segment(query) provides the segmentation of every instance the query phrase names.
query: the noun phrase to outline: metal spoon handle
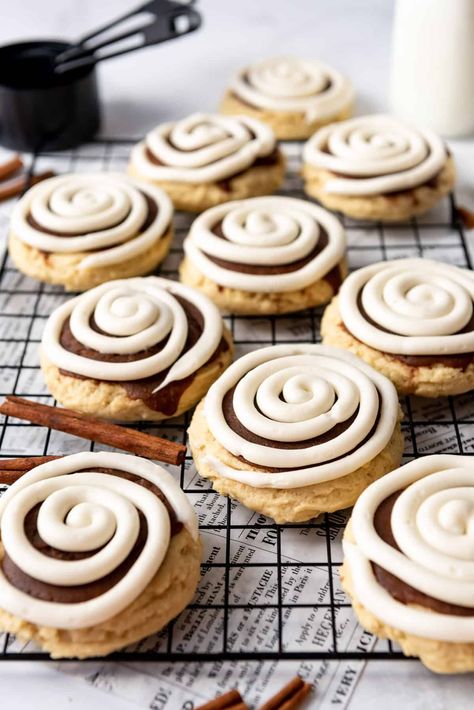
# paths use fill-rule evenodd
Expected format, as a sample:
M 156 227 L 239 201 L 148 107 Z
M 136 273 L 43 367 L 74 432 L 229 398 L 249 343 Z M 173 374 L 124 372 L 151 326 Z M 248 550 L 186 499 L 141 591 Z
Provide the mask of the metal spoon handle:
M 172 0 L 152 0 L 81 38 L 74 47 L 69 48 L 56 57 L 55 72 L 61 73 L 85 66 L 90 65 L 152 45 L 167 41 L 187 34 L 199 28 L 201 24 L 201 15 L 192 7 L 194 0 L 185 3 Z M 109 37 L 101 37 L 106 33 L 132 18 L 143 15 L 139 22 L 131 29 L 116 33 Z M 128 44 L 124 47 L 117 47 L 118 44 L 133 37 L 135 41 L 132 45 Z M 95 53 L 109 46 L 112 51 Z

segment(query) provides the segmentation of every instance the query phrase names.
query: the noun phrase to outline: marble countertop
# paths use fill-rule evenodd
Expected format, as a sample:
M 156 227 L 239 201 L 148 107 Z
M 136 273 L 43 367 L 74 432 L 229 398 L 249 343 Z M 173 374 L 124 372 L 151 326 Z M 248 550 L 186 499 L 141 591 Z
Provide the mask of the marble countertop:
M 387 102 L 392 0 L 239 0 L 200 0 L 200 8 L 204 16 L 203 29 L 189 37 L 104 63 L 99 70 L 100 88 L 104 106 L 103 135 L 111 137 L 139 136 L 158 122 L 198 110 L 214 110 L 231 73 L 245 61 L 284 53 L 320 58 L 345 72 L 353 79 L 357 92 L 357 113 L 388 110 Z M 367 665 L 353 693 L 349 706 L 353 710 L 379 710 L 382 699 L 384 710 L 397 710 L 401 707 L 437 710 L 472 708 L 472 677 L 442 677 L 429 673 L 419 662 L 372 662 Z M 137 706 L 91 687 L 82 680 L 56 672 L 50 663 L 2 663 L 0 667 L 0 706 L 7 709 L 28 707 L 37 710 L 62 710 L 66 707 L 122 709 Z M 0 42 L 43 37 L 74 39 L 136 5 L 132 0 L 22 0 L 4 7 L 0 27 Z M 474 209 L 474 139 L 449 141 L 458 166 L 459 178 L 457 193 L 459 203 Z

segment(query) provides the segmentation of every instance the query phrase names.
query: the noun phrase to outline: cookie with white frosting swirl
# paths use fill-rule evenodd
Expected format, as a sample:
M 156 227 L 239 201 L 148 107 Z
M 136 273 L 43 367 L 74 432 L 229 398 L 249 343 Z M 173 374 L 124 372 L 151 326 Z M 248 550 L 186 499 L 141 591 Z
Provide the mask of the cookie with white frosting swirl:
M 471 456 L 435 455 L 420 458 L 405 465 L 372 484 L 358 499 L 344 537 L 344 562 L 341 577 L 362 625 L 370 631 L 398 642 L 406 654 L 419 656 L 422 662 L 437 673 L 474 671 L 474 547 L 473 542 L 474 468 Z
M 318 61 L 305 60 L 293 57 L 274 57 L 242 68 L 232 79 L 220 107 L 221 113 L 233 115 L 249 115 L 270 125 L 279 139 L 305 139 L 322 126 L 334 121 L 346 119 L 351 115 L 354 96 L 353 89 L 349 80 L 336 70 Z
M 77 453 L 42 464 L 25 474 L 7 490 L 0 500 L 0 629 L 36 642 L 54 657 L 84 657 L 108 654 L 160 630 L 186 606 L 192 598 L 199 578 L 201 550 L 195 513 L 176 481 L 162 467 L 141 458 L 117 453 Z
M 172 199 L 176 209 L 199 212 L 227 201 L 272 193 L 280 187 L 284 176 L 285 162 L 271 129 L 260 121 L 246 116 L 233 117 L 210 114 L 195 113 L 179 121 L 161 124 L 148 133 L 144 140 L 133 147 L 129 167 L 130 174 L 165 189 Z
M 400 412 L 396 390 L 390 382 L 355 356 L 339 349 L 313 344 L 271 346 L 249 353 L 232 364 L 210 389 L 205 399 L 196 410 L 189 431 L 190 443 L 198 473 L 211 480 L 215 489 L 240 501 L 252 509 L 270 516 L 278 522 L 295 522 L 307 520 L 323 512 L 328 512 L 351 506 L 368 483 L 400 464 L 403 447 L 403 437 L 400 430 Z
M 196 218 L 184 243 L 185 258 L 180 267 L 181 281 L 202 290 L 222 309 L 238 314 L 253 315 L 292 312 L 327 302 L 337 291 L 346 273 L 345 254 L 345 233 L 340 222 L 324 209 L 303 200 L 279 196 L 271 196 L 233 202 L 211 208 Z
M 102 417 L 126 420 L 159 420 L 180 415 L 195 404 L 232 359 L 232 340 L 215 305 L 204 295 L 192 288 L 157 277 L 149 277 L 107 282 L 61 305 L 51 314 L 44 329 L 41 346 L 41 364 L 48 387 L 57 400 L 68 408 Z
M 18 268 L 28 275 L 46 282 L 63 285 L 69 290 L 85 290 L 110 279 L 141 275 L 154 271 L 168 253 L 173 233 L 172 225 L 173 209 L 171 200 L 161 189 L 117 172 L 69 174 L 53 177 L 34 186 L 20 199 L 13 210 L 10 228 L 9 249 L 10 255 Z
M 306 192 L 327 207 L 358 219 L 390 221 L 400 221 L 426 212 L 453 188 L 455 177 L 454 163 L 441 138 L 431 131 L 412 127 L 391 116 L 385 115 L 371 115 L 355 118 L 322 128 L 315 133 L 306 144 L 303 151 L 305 187 Z
M 345 348 L 352 351 L 392 380 L 401 394 L 414 394 L 430 397 L 458 394 L 474 389 L 474 274 L 466 269 L 425 259 L 413 258 L 376 263 L 353 272 L 343 284 L 338 295 L 326 309 L 322 320 L 321 331 L 325 343 Z

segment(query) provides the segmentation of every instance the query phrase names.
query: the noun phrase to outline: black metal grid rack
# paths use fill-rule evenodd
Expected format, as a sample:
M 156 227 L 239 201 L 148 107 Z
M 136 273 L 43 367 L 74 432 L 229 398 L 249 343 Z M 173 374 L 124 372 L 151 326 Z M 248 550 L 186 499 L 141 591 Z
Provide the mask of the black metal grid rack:
M 341 562 L 341 534 L 348 515 L 342 513 L 327 515 L 311 523 L 281 526 L 220 496 L 195 474 L 190 455 L 180 469 L 171 467 L 199 512 L 205 551 L 200 587 L 192 604 L 163 632 L 109 658 L 117 660 L 178 661 L 269 660 L 342 660 L 399 659 L 404 656 L 388 642 L 377 641 L 357 627 L 349 604 L 340 587 L 337 572 Z M 0 395 L 15 394 L 51 403 L 38 366 L 37 350 L 43 323 L 53 308 L 71 296 L 58 288 L 36 283 L 18 273 L 5 254 L 0 271 Z M 471 268 L 470 256 L 452 195 L 425 218 L 398 225 L 362 224 L 346 219 L 349 265 L 353 269 L 377 260 L 420 255 Z M 429 402 L 407 397 L 402 403 L 405 413 L 405 460 L 425 454 L 444 452 L 474 454 L 474 404 L 469 396 Z M 283 342 L 318 342 L 321 308 L 295 315 L 258 318 L 227 317 L 238 355 L 256 347 Z M 4 417 L 0 428 L 0 457 L 72 453 L 95 445 L 70 436 Z M 53 168 L 58 171 L 125 169 L 132 140 L 101 140 L 68 153 L 37 155 L 31 169 Z M 45 660 L 48 656 L 6 634 L 0 637 L 0 660 Z M 283 193 L 303 197 L 300 178 L 301 144 L 287 143 L 282 145 L 288 157 L 288 175 Z M 165 277 L 176 278 L 182 241 L 192 218 L 178 213 L 174 245 L 160 272 Z M 185 442 L 189 416 L 171 422 L 138 425 L 143 429 Z M 7 231 L 8 215 L 0 211 L 0 229 Z

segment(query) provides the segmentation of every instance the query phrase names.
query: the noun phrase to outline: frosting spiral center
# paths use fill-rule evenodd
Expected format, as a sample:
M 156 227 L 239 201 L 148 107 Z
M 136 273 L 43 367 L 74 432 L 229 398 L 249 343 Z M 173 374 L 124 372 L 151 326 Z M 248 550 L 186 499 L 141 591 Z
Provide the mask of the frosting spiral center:
M 289 368 L 285 373 L 277 372 L 270 376 L 262 382 L 256 393 L 256 401 L 259 408 L 268 418 L 284 423 L 296 423 L 320 416 L 328 411 L 332 406 L 336 398 L 336 393 L 329 381 L 318 376 L 309 368 Z
M 411 355 L 474 352 L 474 332 L 468 328 L 474 313 L 474 278 L 470 272 L 460 268 L 423 259 L 402 259 L 387 263 L 383 262 L 358 270 L 349 276 L 340 289 L 340 308 L 343 321 L 349 331 L 362 342 L 385 352 Z
M 43 540 L 53 548 L 70 551 L 87 551 L 96 549 L 107 544 L 117 530 L 117 523 L 113 510 L 106 505 L 102 499 L 99 503 L 86 494 L 87 502 L 80 496 L 80 491 L 66 491 L 58 490 L 45 500 L 40 508 L 37 521 L 38 531 Z M 124 520 L 128 520 L 135 539 L 138 532 L 138 519 L 133 508 L 124 506 Z
M 257 472 L 227 466 L 214 457 L 209 457 L 210 464 L 222 475 L 258 487 L 295 488 L 320 481 L 339 477 L 376 455 L 392 435 L 398 412 L 396 393 L 391 383 L 353 356 L 337 349 L 314 345 L 296 347 L 274 346 L 246 355 L 232 365 L 210 389 L 205 401 L 206 418 L 212 434 L 227 451 L 261 467 L 288 469 L 287 473 Z M 231 395 L 233 413 L 229 415 L 228 403 Z
M 248 72 L 248 78 L 255 87 L 263 93 L 269 93 L 276 97 L 288 98 L 297 97 L 302 97 L 318 93 L 326 86 L 328 80 L 323 71 L 316 71 L 310 72 L 303 63 L 298 63 L 289 59 L 264 63 L 258 67 L 251 68 Z
M 420 274 L 408 269 L 404 272 L 398 272 L 394 269 L 388 268 L 373 277 L 365 286 L 362 293 L 362 303 L 368 315 L 379 324 L 388 324 L 394 332 L 404 335 L 445 335 L 454 333 L 464 327 L 471 317 L 473 308 L 472 300 L 467 292 L 454 281 L 444 278 L 438 274 Z
M 413 522 L 410 528 L 397 520 L 393 526 L 397 541 L 399 536 L 405 553 L 420 564 L 435 571 L 436 565 L 440 564 L 439 571 L 447 576 L 452 575 L 456 578 L 461 578 L 465 573 L 474 583 L 474 491 L 469 486 L 449 488 L 448 472 L 433 474 L 424 486 L 415 484 L 410 489 L 396 512 L 394 506 L 394 515 L 409 513 Z M 416 495 L 425 497 L 417 502 Z
M 297 199 L 282 197 L 264 197 L 229 203 L 207 210 L 194 221 L 189 235 L 184 242 L 185 253 L 201 272 L 217 283 L 232 288 L 258 292 L 288 291 L 303 287 L 321 278 L 343 258 L 345 243 L 345 236 L 341 225 L 336 218 L 317 206 Z M 238 265 L 283 266 L 282 273 L 246 273 L 245 269 L 239 270 Z M 235 269 L 216 262 L 216 258 L 237 265 Z
M 94 312 L 94 319 L 99 328 L 105 332 L 118 336 L 127 336 L 139 333 L 153 326 L 157 336 L 165 337 L 171 329 L 173 320 L 172 314 L 166 303 L 159 304 L 155 302 L 145 294 L 129 292 L 125 289 L 116 288 L 111 290 L 100 298 L 96 305 Z M 73 327 L 75 327 L 75 317 Z M 82 327 L 78 325 L 78 330 Z
M 67 302 L 54 311 L 48 320 L 43 334 L 42 348 L 47 357 L 56 365 L 71 372 L 96 379 L 118 381 L 136 380 L 156 375 L 169 367 L 168 373 L 158 389 L 173 381 L 183 379 L 193 373 L 208 361 L 218 347 L 223 331 L 222 319 L 216 307 L 203 295 L 188 287 L 156 277 L 113 281 L 103 284 Z M 72 335 L 81 344 L 100 353 L 116 355 L 136 355 L 146 351 L 142 357 L 120 362 L 92 359 L 66 349 L 61 343 L 61 333 L 67 318 Z M 185 347 L 189 332 L 186 313 L 178 296 L 193 304 L 202 316 L 202 333 L 187 351 Z
M 12 215 L 12 231 L 20 240 L 33 247 L 46 252 L 84 255 L 77 268 L 83 269 L 114 264 L 140 255 L 156 243 L 169 227 L 173 213 L 172 203 L 166 194 L 157 188 L 131 179 L 124 175 L 112 173 L 61 175 L 41 182 L 30 189 L 17 203 Z
M 456 536 L 470 534 L 474 532 L 471 528 L 474 526 L 474 501 L 470 501 L 463 498 L 456 498 L 446 501 L 439 509 L 439 523 L 442 528 Z
M 441 139 L 430 131 L 421 131 L 405 124 L 390 116 L 384 115 L 373 115 L 360 117 L 329 125 L 318 130 L 304 146 L 304 161 L 310 165 L 335 173 L 325 182 L 324 189 L 329 193 L 353 195 L 372 195 L 409 189 L 427 182 L 442 170 L 447 158 L 446 149 Z
M 418 458 L 381 478 L 364 491 L 354 506 L 351 525 L 355 543 L 344 540 L 344 551 L 350 566 L 358 600 L 385 623 L 424 638 L 457 642 L 472 642 L 474 638 L 474 616 L 470 613 L 474 606 L 474 472 L 471 457 L 457 455 L 433 455 Z M 390 527 L 398 549 L 381 533 L 376 521 L 377 510 L 396 494 L 390 517 Z M 409 600 L 399 598 L 395 588 L 388 587 L 374 571 L 373 563 L 403 584 Z M 413 590 L 420 593 L 413 598 Z M 462 609 L 450 609 L 453 605 Z
M 141 593 L 159 569 L 168 550 L 171 533 L 170 516 L 162 500 L 154 491 L 140 484 L 140 480 L 146 480 L 159 490 L 195 538 L 197 534 L 197 525 L 193 512 L 178 485 L 164 470 L 148 461 L 127 455 L 104 452 L 76 454 L 41 465 L 26 474 L 7 491 L 0 501 L 0 525 L 2 545 L 8 559 L 28 576 L 41 583 L 65 587 L 75 587 L 97 582 L 119 569 L 127 560 L 140 534 L 144 535 L 144 542 L 137 550 L 133 562 L 113 584 L 93 597 L 76 603 L 61 603 L 38 598 L 12 585 L 0 566 L 0 592 L 3 608 L 25 620 L 55 628 L 73 629 L 90 627 L 114 616 L 133 602 Z M 26 531 L 25 520 L 37 508 L 36 528 L 41 540 L 54 550 L 82 554 L 77 557 L 52 556 L 33 544 Z M 108 467 L 131 474 L 139 479 L 130 479 L 93 469 Z M 145 527 L 141 534 L 141 518 Z
M 233 80 L 231 84 L 231 91 L 251 105 L 264 109 L 304 113 L 308 122 L 331 117 L 351 104 L 353 97 L 353 91 L 349 82 L 337 71 L 319 62 L 302 60 L 290 57 L 282 57 L 269 59 L 242 69 Z
M 143 142 L 134 147 L 132 154 L 132 163 L 145 178 L 191 183 L 219 181 L 230 177 L 250 167 L 260 157 L 266 156 L 274 151 L 276 143 L 272 130 L 260 121 L 245 116 L 235 117 L 195 113 L 178 122 L 161 124 L 149 133 Z M 150 152 L 156 160 L 150 160 Z
M 329 430 L 336 422 L 347 420 L 355 411 L 360 404 L 359 393 L 349 378 L 321 365 L 316 372 L 310 359 L 301 356 L 289 359 L 283 363 L 279 362 L 265 363 L 256 368 L 245 376 L 236 387 L 234 398 L 234 409 L 240 420 L 255 433 L 262 437 L 279 441 L 303 441 L 319 435 Z

